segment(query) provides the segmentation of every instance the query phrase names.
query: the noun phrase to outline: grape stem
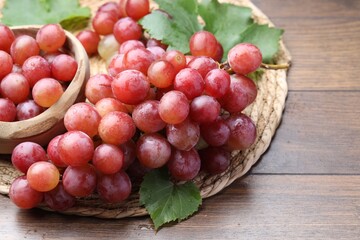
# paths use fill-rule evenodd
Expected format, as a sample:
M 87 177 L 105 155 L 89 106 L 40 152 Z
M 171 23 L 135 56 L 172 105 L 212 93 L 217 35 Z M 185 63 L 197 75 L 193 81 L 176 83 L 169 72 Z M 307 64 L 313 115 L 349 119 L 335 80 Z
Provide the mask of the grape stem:
M 271 64 L 261 63 L 260 68 L 274 70 L 287 69 L 291 66 L 288 64 Z M 231 68 L 227 61 L 220 64 L 219 63 L 220 68 L 226 71 L 230 74 L 234 74 L 235 73 Z

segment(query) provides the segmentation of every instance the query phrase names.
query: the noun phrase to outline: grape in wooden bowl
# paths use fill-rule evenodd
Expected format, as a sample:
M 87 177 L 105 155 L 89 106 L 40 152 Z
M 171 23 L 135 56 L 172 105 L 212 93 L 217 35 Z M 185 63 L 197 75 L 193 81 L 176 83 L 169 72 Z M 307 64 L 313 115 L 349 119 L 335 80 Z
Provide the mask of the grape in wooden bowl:
M 13 66 L 11 72 L 5 76 L 0 77 L 0 100 L 7 105 L 8 99 L 13 100 L 11 104 L 18 108 L 15 118 L 9 116 L 15 112 L 12 105 L 10 112 L 6 114 L 4 108 L 0 114 L 5 115 L 11 120 L 0 120 L 0 154 L 10 154 L 15 146 L 24 141 L 32 141 L 44 146 L 55 136 L 60 134 L 66 131 L 63 122 L 64 115 L 68 108 L 77 102 L 84 101 L 85 97 L 84 91 L 86 82 L 90 74 L 90 68 L 87 54 L 79 41 L 71 33 L 64 30 L 65 36 L 58 36 L 58 40 L 56 34 L 51 34 L 52 28 L 62 28 L 58 25 L 52 24 L 48 28 L 42 35 L 37 33 L 45 27 L 32 25 L 12 27 L 11 28 L 1 25 L 2 30 L 7 29 L 9 37 L 7 49 L 3 47 L 0 52 L 4 55 L 8 54 L 12 58 Z M 29 100 L 34 101 L 42 108 L 41 113 L 30 118 L 22 119 L 19 115 L 18 111 L 20 104 Z M 29 90 L 22 90 L 26 93 L 21 93 L 21 87 L 17 87 L 16 82 L 22 81 L 24 75 L 28 81 L 24 85 L 29 84 Z M 44 66 L 34 70 L 32 65 L 39 60 L 47 60 Z M 57 88 L 46 87 L 46 83 L 53 87 L 54 79 L 58 81 L 55 85 L 60 84 L 61 89 Z M 31 77 L 34 71 L 38 74 L 43 71 L 43 76 L 39 77 Z M 63 41 L 62 44 L 57 46 L 46 44 L 48 42 L 53 43 Z M 58 92 L 62 93 L 56 99 L 55 96 Z M 37 45 L 32 47 L 34 40 Z M 21 100 L 21 94 L 26 96 Z M 43 82 L 42 87 L 39 82 Z M 51 41 L 48 40 L 49 34 Z

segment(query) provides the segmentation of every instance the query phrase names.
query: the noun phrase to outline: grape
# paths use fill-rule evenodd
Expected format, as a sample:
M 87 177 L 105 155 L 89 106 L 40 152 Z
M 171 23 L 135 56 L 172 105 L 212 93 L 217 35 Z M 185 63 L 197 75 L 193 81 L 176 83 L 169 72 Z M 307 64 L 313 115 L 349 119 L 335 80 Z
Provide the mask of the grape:
M 127 16 L 126 9 L 126 4 L 128 0 L 119 0 L 118 7 L 119 12 L 120 16 L 120 18 L 122 18 Z
M 120 45 L 115 38 L 116 37 L 112 34 L 111 34 L 104 36 L 100 41 L 98 47 L 98 52 L 101 57 L 102 58 L 106 60 L 111 59 L 111 57 L 115 55 L 117 53 L 120 46 Z
M 12 183 L 10 187 L 9 194 L 9 196 L 12 202 L 20 208 L 25 209 L 30 209 L 35 207 L 42 202 L 44 194 L 35 190 L 31 188 L 26 178 L 26 176 L 20 176 L 15 179 Z
M 84 102 L 80 102 L 73 105 L 69 108 L 65 114 L 64 119 L 64 124 L 67 130 L 71 131 L 75 130 L 84 132 L 91 138 L 95 136 L 98 132 L 98 128 L 101 118 L 101 117 L 94 106 L 88 103 Z
M 110 76 L 114 77 L 118 74 L 126 69 L 123 62 L 124 54 L 115 54 L 111 59 L 111 60 L 108 66 L 108 72 Z
M 59 141 L 57 146 L 60 158 L 65 164 L 72 166 L 81 166 L 85 165 L 92 159 L 94 151 L 94 145 L 92 139 L 88 135 L 83 132 L 79 131 L 70 131 L 63 134 Z
M 206 56 L 215 59 L 217 54 L 217 45 L 218 43 L 216 38 L 211 32 L 205 31 L 200 31 L 193 34 L 190 39 L 189 42 L 190 51 L 193 56 Z
M 11 55 L 4 51 L 0 50 L 0 63 L 1 61 L 0 70 L 0 83 L 2 79 L 8 74 L 12 72 L 13 65 L 13 61 L 12 60 Z M 1 26 L 0 24 L 0 28 L 1 30 Z
M 44 149 L 39 144 L 32 142 L 28 142 L 26 141 L 19 144 L 14 148 L 12 152 L 11 159 L 13 166 L 20 171 L 24 173 L 26 173 L 31 165 L 36 162 L 42 161 L 46 161 L 49 159 L 48 158 Z
M 111 12 L 111 13 L 119 18 L 121 17 L 119 9 L 119 5 L 115 2 L 109 2 L 102 4 L 97 10 L 97 12 Z
M 135 70 L 126 70 L 119 73 L 114 79 L 112 83 L 112 90 L 115 97 L 119 100 L 124 103 L 133 105 L 138 104 L 143 101 L 146 97 L 150 88 L 150 85 L 145 75 L 139 71 Z
M 110 203 L 117 203 L 122 201 L 128 198 L 131 192 L 132 185 L 129 177 L 125 172 L 121 171 L 111 175 L 101 175 L 99 178 L 97 185 L 97 191 L 102 199 Z
M 85 95 L 88 100 L 92 103 L 95 104 L 101 99 L 106 98 L 113 97 L 111 86 L 113 79 L 112 77 L 106 74 L 102 74 L 100 73 L 95 75 L 94 75 L 89 78 L 86 84 L 85 91 Z
M 128 114 L 121 112 L 110 112 L 103 117 L 100 122 L 98 130 L 99 131 L 99 135 L 104 142 L 110 144 L 119 145 L 124 143 L 128 141 L 135 135 L 136 127 L 132 119 Z
M 196 97 L 201 95 L 204 89 L 205 85 L 205 83 L 200 73 L 196 70 L 189 68 L 185 68 L 180 71 L 176 76 L 174 82 L 174 89 L 183 92 L 190 101 Z
M 1 24 L 0 25 L 0 50 L 4 51 L 8 53 L 10 53 L 10 49 L 11 45 L 15 39 L 15 36 L 13 32 L 8 26 Z
M 32 164 L 29 168 L 27 172 L 27 179 L 29 184 L 31 188 L 40 192 L 46 192 L 51 190 L 55 188 L 58 184 L 60 179 L 60 175 L 59 171 L 56 167 L 56 166 L 49 162 L 44 161 L 40 161 Z
M 95 168 L 91 164 L 87 164 L 82 166 L 68 166 L 64 172 L 62 180 L 63 186 L 66 192 L 73 196 L 78 197 L 84 197 L 88 196 L 93 193 L 96 187 L 97 176 Z
M 127 0 L 126 3 L 125 8 L 127 16 L 137 21 L 149 13 L 150 9 L 150 5 L 149 0 Z
M 30 87 L 28 82 L 27 80 L 22 74 L 18 73 L 11 73 L 4 77 L 0 83 L 0 91 L 3 97 L 7 98 L 17 104 L 24 101 L 28 99 L 30 91 Z
M 205 83 L 205 87 L 204 92 L 207 94 L 216 98 L 220 98 L 224 96 L 229 91 L 230 87 L 230 76 L 225 70 L 221 69 L 214 69 L 210 71 L 207 74 L 204 79 Z
M 65 32 L 59 24 L 46 24 L 40 28 L 36 35 L 36 41 L 39 45 L 40 49 L 46 52 L 52 52 L 56 51 L 63 46 L 66 40 L 66 37 Z
M 167 165 L 170 173 L 174 179 L 181 181 L 186 181 L 191 180 L 199 173 L 201 165 L 201 161 L 197 151 L 193 148 L 188 151 L 177 150 L 173 150 L 169 161 Z
M 0 98 L 0 121 L 8 122 L 12 122 L 13 121 L 16 119 L 16 107 L 15 105 L 12 101 L 8 99 Z
M 115 111 L 118 111 L 127 113 L 128 111 L 125 105 L 118 100 L 114 98 L 104 98 L 100 100 L 95 104 L 95 107 L 97 111 L 100 115 L 102 117 L 106 115 L 107 113 Z
M 129 40 L 138 40 L 141 38 L 142 34 L 142 29 L 141 27 L 136 21 L 129 17 L 126 17 L 119 19 L 115 24 L 113 28 L 113 33 L 117 41 L 121 44 L 126 41 Z
M 240 43 L 230 49 L 227 56 L 229 65 L 234 72 L 245 75 L 250 73 L 254 71 L 261 65 L 262 59 L 262 55 L 260 50 L 255 45 L 248 43 Z
M 218 69 L 219 67 L 218 63 L 215 62 L 212 58 L 203 56 L 199 56 L 192 59 L 187 65 L 187 67 L 197 70 L 201 75 L 204 79 L 207 74 L 210 71 L 214 69 Z
M 229 167 L 231 154 L 227 151 L 222 148 L 216 147 L 209 147 L 199 151 L 199 154 L 202 162 L 201 163 L 202 168 L 206 171 L 211 174 L 219 174 L 223 172 Z
M 136 145 L 134 141 L 130 139 L 130 140 L 120 145 L 121 150 L 123 151 L 124 157 L 124 161 L 122 169 L 126 170 L 135 160 L 136 156 Z
M 193 121 L 200 123 L 211 122 L 213 121 L 219 116 L 221 108 L 220 103 L 213 97 L 205 95 L 201 95 L 193 99 L 193 100 L 190 105 L 190 116 Z
M 26 59 L 32 56 L 39 55 L 40 51 L 39 47 L 36 41 L 33 37 L 26 35 L 21 35 L 16 38 L 12 44 L 10 49 L 10 53 L 12 57 L 15 64 L 22 65 Z
M 169 87 L 173 84 L 175 77 L 176 74 L 175 69 L 171 63 L 165 60 L 157 60 L 152 63 L 148 69 L 147 75 L 150 82 L 152 84 L 156 87 L 161 88 L 165 88 Z
M 167 139 L 171 145 L 175 147 L 180 150 L 188 151 L 196 145 L 200 138 L 200 128 L 198 124 L 192 121 L 189 118 L 184 121 L 178 124 L 173 124 L 175 125 L 170 124 L 166 126 L 166 133 Z
M 147 48 L 152 47 L 160 47 L 165 50 L 166 50 L 168 46 L 167 45 L 163 43 L 159 40 L 152 38 L 151 38 L 147 40 L 146 45 Z
M 95 168 L 101 172 L 105 174 L 113 174 L 119 171 L 122 167 L 124 163 L 124 154 L 122 150 L 118 147 L 114 145 L 108 144 L 101 144 L 95 149 L 93 158 L 92 162 Z
M 48 157 L 53 164 L 58 167 L 64 167 L 68 166 L 61 160 L 58 149 L 58 143 L 62 135 L 57 135 L 59 136 L 54 137 L 49 143 L 47 147 L 47 153 Z
M 158 60 L 162 59 L 163 55 L 165 54 L 165 50 L 162 48 L 158 46 L 153 46 L 151 47 L 147 47 L 146 49 L 152 53 L 154 57 L 154 60 Z
M 213 59 L 218 62 L 221 62 L 223 57 L 224 52 L 223 47 L 221 44 L 221 43 L 218 42 L 217 46 L 216 51 L 215 57 Z
M 155 133 L 148 133 L 141 136 L 137 142 L 136 149 L 136 154 L 140 163 L 148 168 L 159 168 L 165 165 L 168 161 L 170 157 L 171 153 L 171 146 L 167 140 L 159 134 Z
M 40 106 L 33 100 L 30 100 L 30 99 L 20 103 L 16 106 L 17 115 L 16 113 L 17 119 L 18 120 L 24 120 L 32 118 L 40 114 L 44 111 L 44 108 Z
M 163 95 L 160 101 L 159 108 L 159 114 L 162 120 L 167 123 L 170 124 L 176 124 L 180 123 L 186 119 L 189 113 L 189 102 L 187 98 L 184 93 L 183 93 L 179 91 L 173 90 L 168 92 Z
M 145 46 L 141 41 L 137 40 L 128 40 L 124 42 L 123 42 L 120 47 L 118 52 L 121 54 L 124 54 L 129 51 L 133 49 L 140 48 L 145 48 Z
M 155 59 L 154 55 L 148 50 L 144 48 L 136 48 L 131 50 L 130 50 L 124 54 L 123 63 L 124 67 L 127 69 L 132 69 L 137 70 L 143 73 L 143 74 L 147 74 L 149 66 L 150 66 Z
M 32 95 L 34 100 L 39 106 L 44 107 L 46 108 L 51 106 L 57 102 L 60 98 L 62 95 L 64 91 L 62 85 L 56 80 L 52 78 L 44 78 L 40 80 L 34 85 L 34 86 L 32 90 Z
M 257 95 L 257 89 L 255 84 L 253 80 L 245 76 L 241 75 L 231 75 L 230 88 L 224 97 L 219 100 L 221 104 L 224 109 L 230 112 L 240 112 L 243 110 L 255 100 Z
M 76 73 L 78 66 L 77 62 L 76 61 L 73 57 L 66 54 L 61 54 L 57 56 L 56 56 L 52 62 L 51 65 L 52 76 L 58 80 L 67 82 L 72 80 L 74 77 Z
M 64 211 L 74 206 L 76 202 L 76 198 L 65 191 L 64 187 L 61 181 L 53 190 L 52 190 L 48 192 L 44 193 L 44 201 L 48 207 L 54 210 L 59 211 Z
M 159 114 L 159 101 L 155 100 L 147 100 L 140 104 L 135 107 L 132 113 L 132 117 L 137 128 L 138 128 L 142 131 L 148 133 L 156 132 L 161 130 L 165 127 L 166 123 L 162 120 Z
M 101 11 L 97 11 L 95 15 L 92 20 L 92 26 L 95 32 L 100 35 L 107 35 L 112 33 L 113 32 L 113 28 L 115 24 L 118 20 L 118 16 L 112 12 Z
M 100 39 L 99 35 L 95 32 L 91 30 L 81 30 L 76 36 L 77 38 L 81 43 L 88 55 L 90 56 L 96 53 L 97 53 L 98 46 L 100 41 Z
M 30 88 L 34 86 L 36 82 L 43 78 L 50 78 L 51 76 L 51 71 L 49 62 L 47 60 L 40 56 L 32 56 L 25 61 L 22 66 L 22 73 L 27 79 L 30 85 Z
M 162 58 L 162 59 L 167 61 L 171 63 L 174 67 L 175 68 L 175 72 L 177 73 L 181 70 L 185 68 L 187 64 L 185 55 L 181 52 L 177 50 L 172 50 L 165 52 L 165 53 Z
M 230 135 L 230 129 L 226 123 L 225 123 L 224 119 L 219 116 L 215 121 L 206 123 L 200 125 L 200 130 L 202 138 L 211 146 L 221 146 L 225 144 L 228 140 Z
M 237 114 L 233 114 L 228 118 L 227 118 L 225 122 L 229 126 L 230 130 L 230 135 L 228 141 L 226 145 L 229 149 L 234 150 L 243 150 L 248 148 L 255 142 L 256 138 L 256 127 L 252 120 L 247 116 L 245 114 L 239 113 L 235 113 Z

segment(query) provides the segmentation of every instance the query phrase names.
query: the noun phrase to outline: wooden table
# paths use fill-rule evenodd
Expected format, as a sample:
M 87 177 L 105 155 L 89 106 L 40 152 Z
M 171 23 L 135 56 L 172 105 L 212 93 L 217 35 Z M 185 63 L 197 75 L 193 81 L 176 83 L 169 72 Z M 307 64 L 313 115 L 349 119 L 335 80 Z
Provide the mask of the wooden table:
M 250 173 L 237 181 L 217 195 L 205 200 L 200 210 L 196 215 L 181 223 L 167 226 L 155 233 L 148 217 L 113 220 L 103 220 L 94 218 L 72 217 L 38 210 L 24 211 L 17 209 L 6 197 L 0 196 L 0 239 L 192 239 L 360 239 L 360 64 L 360 0 L 296 0 L 292 1 L 274 0 L 253 0 L 255 4 L 266 13 L 277 26 L 285 29 L 284 39 L 293 57 L 293 65 L 288 76 L 289 92 L 282 122 L 270 147 Z

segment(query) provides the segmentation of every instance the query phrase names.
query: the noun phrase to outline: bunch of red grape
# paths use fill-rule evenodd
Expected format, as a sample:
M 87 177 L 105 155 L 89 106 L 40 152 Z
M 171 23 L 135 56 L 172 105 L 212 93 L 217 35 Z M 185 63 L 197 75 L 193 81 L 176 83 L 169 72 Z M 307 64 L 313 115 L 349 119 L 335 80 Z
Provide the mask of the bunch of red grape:
M 13 31 L 8 27 L 0 24 L 0 121 L 5 121 L 9 122 L 19 120 L 25 120 L 34 117 L 38 115 L 58 101 L 66 88 L 75 75 L 78 66 L 76 60 L 70 55 L 64 51 L 63 46 L 66 40 L 66 36 L 64 31 L 60 25 L 54 24 L 49 24 L 43 26 L 37 33 L 35 38 L 31 36 L 23 34 L 16 37 Z
M 44 200 L 51 209 L 64 210 L 74 205 L 76 197 L 85 197 L 96 192 L 105 202 L 115 203 L 125 200 L 131 193 L 133 182 L 143 177 L 145 173 L 153 169 L 166 167 L 174 180 L 179 181 L 193 180 L 202 170 L 212 174 L 223 173 L 230 165 L 231 151 L 248 149 L 254 142 L 256 137 L 256 127 L 250 118 L 241 112 L 255 100 L 257 93 L 256 84 L 245 75 L 254 71 L 260 66 L 262 59 L 261 51 L 254 45 L 245 43 L 234 46 L 228 53 L 228 63 L 235 75 L 219 67 L 223 52 L 221 45 L 212 33 L 204 31 L 196 32 L 189 41 L 191 55 L 186 55 L 176 50 L 166 50 L 166 46 L 157 40 L 145 38 L 141 26 L 135 21 L 149 13 L 149 1 L 122 0 L 118 3 L 105 3 L 97 12 L 92 23 L 94 29 L 93 36 L 105 35 L 101 40 L 89 41 L 84 36 L 91 31 L 81 32 L 78 36 L 90 54 L 94 53 L 93 49 L 98 49 L 100 54 L 105 54 L 108 48 L 116 49 L 115 54 L 109 53 L 108 74 L 96 74 L 88 80 L 85 91 L 88 102 L 78 103 L 69 108 L 64 117 L 64 122 L 67 132 L 54 138 L 47 147 L 46 151 L 35 143 L 23 142 L 15 148 L 12 155 L 12 161 L 15 167 L 25 174 L 14 181 L 10 190 L 10 196 L 14 203 L 23 208 L 32 208 Z

